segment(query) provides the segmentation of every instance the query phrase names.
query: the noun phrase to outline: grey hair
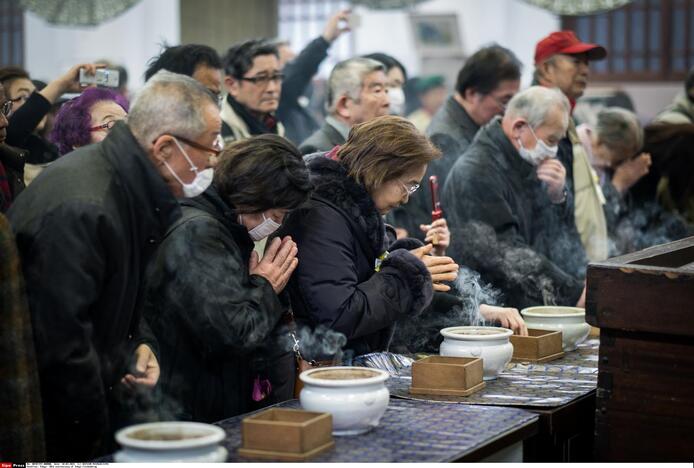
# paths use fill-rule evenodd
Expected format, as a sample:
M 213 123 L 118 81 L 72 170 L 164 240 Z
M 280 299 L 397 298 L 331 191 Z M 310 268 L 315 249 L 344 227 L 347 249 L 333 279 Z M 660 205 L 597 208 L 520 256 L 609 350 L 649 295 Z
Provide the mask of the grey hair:
M 603 109 L 598 113 L 595 128 L 596 135 L 599 141 L 612 150 L 634 150 L 634 153 L 643 146 L 644 133 L 637 117 L 634 113 L 622 108 L 613 107 Z
M 562 111 L 563 117 L 563 127 L 568 127 L 570 111 L 570 104 L 568 99 L 561 91 L 556 88 L 549 88 L 541 86 L 532 86 L 514 96 L 509 103 L 505 114 L 510 118 L 522 118 L 528 121 L 528 123 L 534 130 L 544 124 L 548 115 L 553 109 L 558 108 Z
M 196 139 L 206 130 L 207 125 L 203 111 L 208 104 L 217 107 L 209 92 L 197 81 L 187 76 L 164 70 L 160 70 L 150 78 L 137 96 L 130 109 L 127 121 L 133 134 L 143 148 L 149 147 L 155 139 L 165 133 L 175 134 L 185 138 Z
M 342 96 L 347 96 L 356 100 L 358 99 L 362 88 L 365 77 L 369 74 L 378 71 L 383 71 L 385 74 L 385 67 L 382 63 L 372 59 L 360 57 L 345 60 L 336 64 L 331 73 L 328 80 L 328 85 L 326 105 L 329 114 L 334 114 L 337 103 Z

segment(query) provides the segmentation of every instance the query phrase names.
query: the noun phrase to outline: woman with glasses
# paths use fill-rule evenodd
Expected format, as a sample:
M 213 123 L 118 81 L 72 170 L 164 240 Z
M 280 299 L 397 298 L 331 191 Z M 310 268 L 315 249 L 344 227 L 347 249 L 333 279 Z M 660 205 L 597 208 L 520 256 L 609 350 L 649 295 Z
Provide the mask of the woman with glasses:
M 387 349 L 393 334 L 393 325 L 398 320 L 408 320 L 419 314 L 432 300 L 433 290 L 446 291 L 451 288 L 444 283 L 456 279 L 458 267 L 450 258 L 430 255 L 432 247 L 413 239 L 395 240 L 395 232 L 384 223 L 383 216 L 396 207 L 407 202 L 409 197 L 418 187 L 429 163 L 441 156 L 437 148 L 407 120 L 394 116 L 382 116 L 353 127 L 346 143 L 327 153 L 317 153 L 306 158 L 315 190 L 307 207 L 297 210 L 289 216 L 282 234 L 291 235 L 298 247 L 298 266 L 290 282 L 289 290 L 294 314 L 298 323 L 313 328 L 323 325 L 347 336 L 347 349 L 358 355 Z M 305 358 L 319 360 L 332 358 L 308 349 L 302 349 Z
M 88 74 L 94 74 L 97 67 L 93 64 L 80 64 L 72 67 L 63 75 L 53 80 L 41 89 L 37 90 L 27 71 L 17 67 L 8 67 L 0 68 L 0 81 L 5 91 L 6 96 L 12 103 L 12 110 L 7 131 L 7 144 L 26 151 L 26 162 L 23 178 L 28 185 L 46 165 L 58 158 L 60 154 L 56 146 L 41 135 L 52 107 L 64 93 L 75 92 L 79 93 L 83 89 L 79 82 L 80 69 L 84 68 Z
M 68 153 L 79 147 L 102 141 L 117 122 L 126 118 L 128 110 L 128 102 L 124 97 L 110 90 L 102 88 L 89 88 L 79 96 L 63 104 L 56 117 L 50 139 L 58 148 L 61 156 Z

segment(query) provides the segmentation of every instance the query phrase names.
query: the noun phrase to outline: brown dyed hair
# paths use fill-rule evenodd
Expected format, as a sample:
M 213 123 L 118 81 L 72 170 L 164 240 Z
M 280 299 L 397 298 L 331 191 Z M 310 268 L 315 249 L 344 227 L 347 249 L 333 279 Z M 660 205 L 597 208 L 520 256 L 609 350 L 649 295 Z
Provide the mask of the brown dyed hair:
M 347 141 L 339 150 L 337 155 L 341 163 L 346 167 L 348 175 L 371 191 L 386 182 L 398 178 L 407 173 L 440 157 L 441 153 L 424 134 L 419 131 L 412 123 L 402 117 L 387 115 L 354 126 L 351 130 Z

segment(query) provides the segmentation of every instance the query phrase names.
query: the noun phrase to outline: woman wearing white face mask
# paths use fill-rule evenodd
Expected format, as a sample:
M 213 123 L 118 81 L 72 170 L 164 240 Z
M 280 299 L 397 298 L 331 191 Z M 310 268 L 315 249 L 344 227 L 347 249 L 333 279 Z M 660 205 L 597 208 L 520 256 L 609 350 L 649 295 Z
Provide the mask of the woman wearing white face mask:
M 281 294 L 298 263 L 296 245 L 290 237 L 276 238 L 269 242 L 261 261 L 253 250 L 254 242 L 270 236 L 281 224 L 285 215 L 308 199 L 311 189 L 308 172 L 297 149 L 285 139 L 272 135 L 263 135 L 231 144 L 222 152 L 214 174 L 214 184 L 200 196 L 181 201 L 183 215 L 170 229 L 148 270 L 145 315 L 160 344 L 161 386 L 164 394 L 174 399 L 180 411 L 175 417 L 185 420 L 211 422 L 246 412 L 263 405 L 291 398 L 293 389 L 293 356 L 289 350 L 282 351 L 274 336 L 283 336 L 279 329 L 288 304 Z

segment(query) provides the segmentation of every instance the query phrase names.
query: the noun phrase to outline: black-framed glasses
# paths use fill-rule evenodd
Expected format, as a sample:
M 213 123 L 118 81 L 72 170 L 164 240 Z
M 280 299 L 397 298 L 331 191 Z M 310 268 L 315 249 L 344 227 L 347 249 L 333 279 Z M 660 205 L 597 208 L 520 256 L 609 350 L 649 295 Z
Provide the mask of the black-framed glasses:
M 12 113 L 13 102 L 11 100 L 7 100 L 2 105 L 0 109 L 0 111 L 7 119 Z
M 272 75 L 263 75 L 252 77 L 241 77 L 238 79 L 250 82 L 256 85 L 266 86 L 270 81 L 281 82 L 284 78 L 284 73 L 276 73 Z
M 90 132 L 98 131 L 102 130 L 106 131 L 110 131 L 115 125 L 118 120 L 111 120 L 99 125 L 91 127 L 89 128 Z

